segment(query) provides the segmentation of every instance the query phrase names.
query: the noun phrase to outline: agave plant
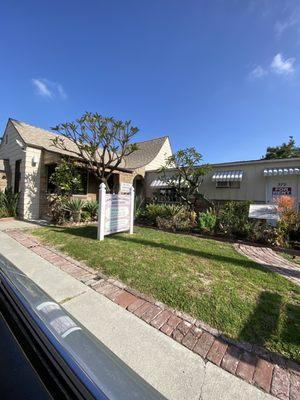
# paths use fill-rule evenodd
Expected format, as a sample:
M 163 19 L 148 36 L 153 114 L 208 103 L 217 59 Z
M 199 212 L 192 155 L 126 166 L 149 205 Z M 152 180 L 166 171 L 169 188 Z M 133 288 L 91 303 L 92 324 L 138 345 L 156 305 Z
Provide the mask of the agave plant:
M 98 211 L 98 202 L 96 201 L 87 201 L 84 206 L 84 210 L 89 214 L 92 220 L 96 220 L 97 219 Z
M 70 213 L 72 218 L 74 222 L 80 222 L 81 218 L 81 214 L 85 205 L 85 203 L 83 200 L 74 198 L 76 199 L 71 199 L 67 201 L 64 207 L 64 209 Z

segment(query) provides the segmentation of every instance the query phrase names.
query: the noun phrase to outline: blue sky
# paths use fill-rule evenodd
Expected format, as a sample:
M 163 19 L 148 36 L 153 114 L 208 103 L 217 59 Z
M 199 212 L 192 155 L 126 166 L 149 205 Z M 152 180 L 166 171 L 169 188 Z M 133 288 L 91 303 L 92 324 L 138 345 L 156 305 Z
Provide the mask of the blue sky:
M 58 123 L 75 119 L 85 111 L 95 111 L 121 119 L 131 119 L 140 129 L 138 139 L 143 140 L 169 134 L 174 150 L 194 145 L 203 155 L 206 162 L 217 162 L 260 158 L 268 145 L 280 144 L 292 134 L 300 143 L 300 2 L 296 0 L 113 0 L 58 1 L 12 0 L 0 3 L 0 127 L 2 133 L 9 116 L 48 129 Z

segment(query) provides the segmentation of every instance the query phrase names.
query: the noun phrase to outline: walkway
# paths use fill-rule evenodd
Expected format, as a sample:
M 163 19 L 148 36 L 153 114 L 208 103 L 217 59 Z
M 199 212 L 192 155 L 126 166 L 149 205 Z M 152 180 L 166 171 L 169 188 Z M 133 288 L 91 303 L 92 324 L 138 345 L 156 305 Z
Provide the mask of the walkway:
M 269 248 L 265 247 L 261 247 L 245 244 L 236 243 L 234 246 L 237 251 L 243 255 L 260 264 L 272 271 L 277 273 L 297 284 L 300 285 L 300 266 L 289 261 L 279 256 L 276 252 Z

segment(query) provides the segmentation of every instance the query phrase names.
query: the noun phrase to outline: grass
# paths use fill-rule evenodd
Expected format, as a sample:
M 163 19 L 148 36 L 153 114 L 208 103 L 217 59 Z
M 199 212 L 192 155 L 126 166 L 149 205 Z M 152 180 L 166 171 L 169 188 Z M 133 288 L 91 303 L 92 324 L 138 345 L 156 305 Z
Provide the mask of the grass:
M 268 349 L 300 362 L 300 287 L 275 273 L 268 271 L 257 264 L 237 253 L 231 245 L 210 239 L 204 239 L 182 234 L 173 234 L 146 228 L 136 227 L 134 235 L 120 234 L 107 237 L 101 242 L 96 240 L 96 226 L 87 226 L 83 227 L 46 227 L 30 232 L 77 259 L 85 261 L 88 265 L 112 277 L 116 277 L 132 287 L 150 295 L 172 307 L 187 312 L 224 332 L 227 336 L 239 340 L 244 340 L 261 345 Z
M 296 255 L 294 256 L 288 253 L 282 252 L 281 252 L 278 254 L 287 260 L 296 264 L 299 264 L 300 267 L 300 256 Z

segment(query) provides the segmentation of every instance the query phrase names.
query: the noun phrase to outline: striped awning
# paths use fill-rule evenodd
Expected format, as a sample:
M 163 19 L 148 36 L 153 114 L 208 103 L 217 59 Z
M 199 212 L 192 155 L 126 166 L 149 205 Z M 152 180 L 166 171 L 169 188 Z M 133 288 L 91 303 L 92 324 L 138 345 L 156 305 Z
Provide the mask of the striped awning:
M 291 168 L 273 168 L 263 170 L 264 176 L 271 176 L 290 175 L 300 175 L 300 167 L 295 167 Z
M 235 170 L 233 171 L 215 171 L 212 177 L 212 180 L 215 181 L 242 181 L 243 173 L 243 171 L 241 170 Z
M 166 188 L 170 186 L 167 182 L 162 181 L 158 179 L 151 181 L 150 187 L 157 188 Z

